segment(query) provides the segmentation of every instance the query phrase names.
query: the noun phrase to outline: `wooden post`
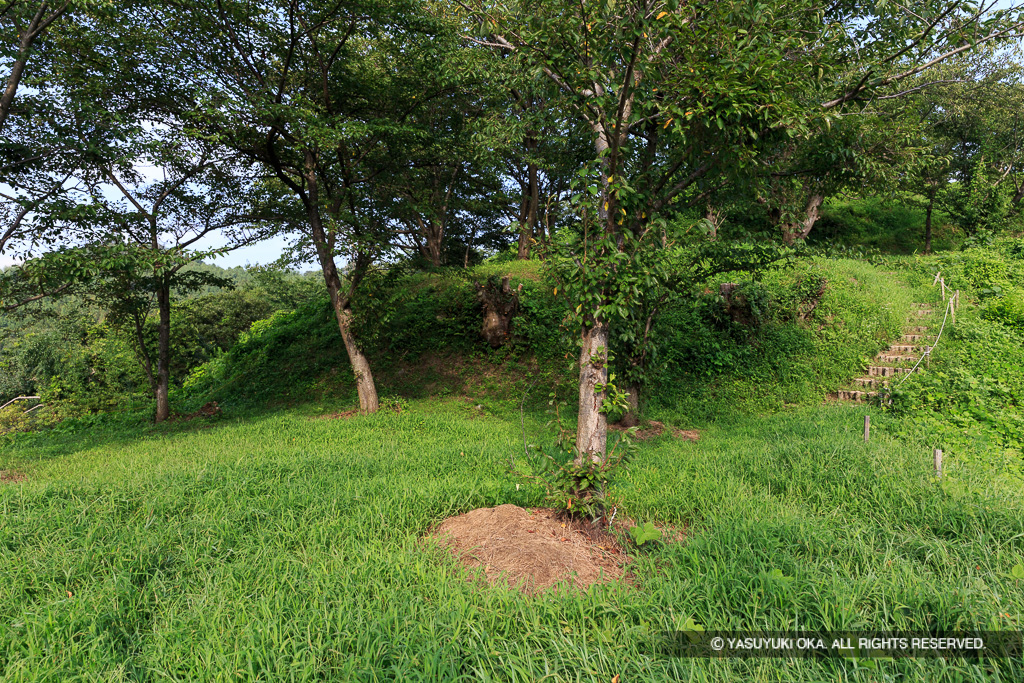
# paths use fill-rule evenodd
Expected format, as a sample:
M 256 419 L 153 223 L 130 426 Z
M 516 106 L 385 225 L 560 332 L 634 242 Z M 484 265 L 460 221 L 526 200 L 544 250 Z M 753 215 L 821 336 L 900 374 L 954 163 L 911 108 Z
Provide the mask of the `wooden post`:
M 933 286 L 937 284 L 939 281 L 941 277 L 941 271 L 937 273 L 933 282 Z
M 869 442 L 870 430 L 870 416 L 865 414 L 864 423 L 864 428 L 863 437 L 865 442 Z
M 942 457 L 943 453 L 941 449 L 934 449 L 933 457 L 934 461 L 934 466 L 936 477 L 941 478 L 942 474 Z
M 946 300 L 946 296 L 944 279 L 940 281 L 942 289 L 942 297 L 944 301 Z

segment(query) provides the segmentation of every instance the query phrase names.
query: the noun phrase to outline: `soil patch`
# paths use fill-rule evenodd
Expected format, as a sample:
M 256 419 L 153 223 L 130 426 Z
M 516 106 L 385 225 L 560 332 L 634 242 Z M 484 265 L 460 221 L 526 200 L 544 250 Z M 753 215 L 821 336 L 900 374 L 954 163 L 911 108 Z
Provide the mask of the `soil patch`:
M 191 413 L 178 415 L 173 416 L 169 421 L 182 422 L 187 422 L 201 418 L 210 418 L 220 416 L 222 411 L 217 402 L 212 401 L 205 404 L 197 410 Z
M 674 437 L 692 441 L 698 441 L 701 433 L 697 430 L 685 430 L 672 427 L 667 427 L 663 422 L 652 420 L 637 430 L 635 437 L 636 441 L 644 441 L 662 435 L 668 428 Z M 611 424 L 608 429 L 616 431 L 626 431 L 626 428 L 615 424 Z
M 686 430 L 675 428 L 672 429 L 674 437 L 691 441 L 698 441 L 700 438 L 700 434 L 699 430 Z
M 612 581 L 622 577 L 628 557 L 619 546 L 614 536 L 601 527 L 564 518 L 555 510 L 540 508 L 528 510 L 514 505 L 507 504 L 491 508 L 482 508 L 445 520 L 433 531 L 432 536 L 449 549 L 467 566 L 483 568 L 489 583 L 504 583 L 527 593 L 536 593 L 563 582 L 581 591 L 593 584 Z
M 27 476 L 22 473 L 12 470 L 0 470 L 0 484 L 9 484 L 18 483 L 27 479 Z
M 348 411 L 338 412 L 318 416 L 314 419 L 347 419 L 352 417 L 358 414 L 358 410 L 354 409 Z

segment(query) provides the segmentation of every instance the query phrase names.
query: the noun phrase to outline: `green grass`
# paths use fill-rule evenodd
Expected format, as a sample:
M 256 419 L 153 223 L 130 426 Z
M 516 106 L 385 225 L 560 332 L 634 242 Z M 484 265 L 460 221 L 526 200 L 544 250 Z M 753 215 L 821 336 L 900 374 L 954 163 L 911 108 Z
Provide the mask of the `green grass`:
M 857 376 L 863 375 L 874 356 L 900 337 L 914 302 L 934 302 L 941 295 L 916 273 L 905 270 L 894 276 L 886 268 L 855 260 L 815 258 L 801 261 L 792 268 L 766 273 L 758 284 L 765 293 L 767 318 L 759 327 L 748 329 L 734 323 L 731 330 L 716 329 L 702 320 L 692 304 L 665 316 L 661 329 L 670 341 L 661 355 L 668 363 L 667 371 L 657 379 L 651 402 L 652 413 L 668 419 L 696 419 L 710 422 L 740 410 L 751 413 L 769 413 L 796 405 L 815 405 Z M 816 291 L 822 278 L 828 288 L 808 320 L 795 320 L 803 302 L 801 292 Z M 739 279 L 733 274 L 726 274 L 721 280 Z
M 698 444 L 663 437 L 643 444 L 614 494 L 638 520 L 657 519 L 686 527 L 686 542 L 634 551 L 633 582 L 597 587 L 585 595 L 554 593 L 533 597 L 469 582 L 460 566 L 421 537 L 445 516 L 500 503 L 537 504 L 540 495 L 506 475 L 507 457 L 521 447 L 518 419 L 481 416 L 463 402 L 415 401 L 409 411 L 343 420 L 312 420 L 324 407 L 312 405 L 273 414 L 236 415 L 208 424 L 19 436 L 5 441 L 0 466 L 26 472 L 27 482 L 0 487 L 0 678 L 12 681 L 440 680 L 561 681 L 723 681 L 1018 681 L 1024 674 L 1020 660 L 978 665 L 942 660 L 845 661 L 668 659 L 655 654 L 651 634 L 692 619 L 710 629 L 889 629 L 1020 628 L 1024 591 L 1009 571 L 1024 558 L 1024 508 L 1019 491 L 997 487 L 952 458 L 950 482 L 942 487 L 930 477 L 928 443 L 895 439 L 889 418 L 879 415 L 870 445 L 860 439 L 864 407 L 813 407 L 766 417 L 723 418 L 706 428 Z M 542 414 L 527 416 L 531 438 L 541 433 Z
M 923 253 L 925 244 L 925 199 L 918 196 L 916 204 L 909 204 L 889 202 L 879 198 L 831 199 L 824 205 L 821 217 L 808 238 L 809 243 L 822 246 L 840 244 L 846 247 L 860 247 L 898 254 Z M 932 246 L 934 251 L 947 251 L 958 247 L 965 236 L 957 231 L 950 219 L 940 208 L 936 208 L 933 215 L 933 235 Z

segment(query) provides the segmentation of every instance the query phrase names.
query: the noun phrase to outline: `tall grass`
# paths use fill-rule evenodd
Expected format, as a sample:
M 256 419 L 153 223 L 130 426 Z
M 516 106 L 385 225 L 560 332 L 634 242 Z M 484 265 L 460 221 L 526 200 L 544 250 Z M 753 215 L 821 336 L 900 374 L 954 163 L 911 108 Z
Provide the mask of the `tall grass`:
M 0 465 L 27 473 L 27 482 L 0 487 L 0 679 L 15 681 L 436 680 L 557 681 L 766 681 L 1017 681 L 1024 673 L 1020 660 L 977 664 L 942 660 L 854 661 L 668 659 L 657 654 L 653 635 L 692 619 L 708 628 L 891 629 L 1020 628 L 1024 592 L 1009 570 L 1023 558 L 1024 506 L 1016 490 L 938 485 L 929 474 L 927 444 L 895 440 L 883 415 L 870 445 L 859 438 L 863 407 L 815 407 L 773 416 L 717 421 L 694 444 L 665 437 L 644 444 L 612 495 L 635 519 L 661 519 L 685 528 L 686 541 L 633 551 L 632 581 L 598 587 L 583 595 L 561 591 L 530 598 L 505 588 L 484 586 L 422 536 L 446 516 L 497 503 L 537 504 L 539 492 L 506 474 L 507 456 L 521 447 L 518 421 L 490 416 L 459 402 L 414 402 L 408 411 L 342 420 L 314 420 L 320 406 L 160 429 L 94 431 L 89 435 L 22 435 L 8 441 Z M 541 431 L 541 415 L 527 416 L 531 439 Z

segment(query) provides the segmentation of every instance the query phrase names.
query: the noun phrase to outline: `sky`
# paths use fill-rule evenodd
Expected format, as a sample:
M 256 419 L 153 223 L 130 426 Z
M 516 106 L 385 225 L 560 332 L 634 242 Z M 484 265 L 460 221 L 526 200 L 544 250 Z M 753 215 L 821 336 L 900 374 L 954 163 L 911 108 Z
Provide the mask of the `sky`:
M 272 262 L 278 258 L 286 245 L 287 239 L 283 236 L 270 239 L 248 247 L 240 248 L 220 257 L 213 259 L 206 259 L 206 263 L 211 263 L 224 268 L 228 268 L 237 266 L 264 265 Z M 215 237 L 196 244 L 195 249 L 213 248 L 224 244 L 224 240 Z M 14 265 L 17 261 L 6 255 L 0 255 L 0 268 Z M 298 270 L 303 271 L 316 267 L 313 263 L 297 265 Z
M 225 268 L 240 266 L 263 265 L 273 262 L 280 256 L 288 241 L 285 236 L 278 236 L 247 247 L 240 248 L 218 257 L 205 259 L 206 262 Z M 227 242 L 221 235 L 214 234 L 196 243 L 192 248 L 196 250 L 209 249 L 224 246 Z M 149 183 L 162 179 L 160 170 L 148 164 L 141 164 L 135 167 Z M 103 194 L 112 201 L 121 200 L 122 194 L 111 185 L 104 185 Z M 20 262 L 8 255 L 0 254 L 0 269 Z M 317 267 L 313 262 L 296 265 L 297 270 L 304 271 Z

